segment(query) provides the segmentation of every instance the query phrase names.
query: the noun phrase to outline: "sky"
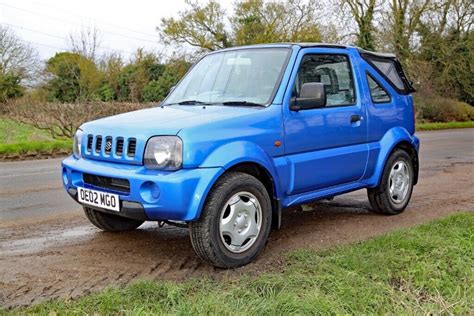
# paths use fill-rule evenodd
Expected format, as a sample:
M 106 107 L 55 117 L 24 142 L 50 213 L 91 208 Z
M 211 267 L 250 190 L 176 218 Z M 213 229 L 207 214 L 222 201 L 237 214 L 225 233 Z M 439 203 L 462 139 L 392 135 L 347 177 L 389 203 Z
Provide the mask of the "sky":
M 81 29 L 95 27 L 100 31 L 101 53 L 108 52 L 117 52 L 128 58 L 138 48 L 166 53 L 166 49 L 160 42 L 156 28 L 163 17 L 177 16 L 178 12 L 186 7 L 184 0 L 155 1 L 149 0 L 81 0 L 77 1 L 63 0 L 0 0 L 0 24 L 11 28 L 23 40 L 36 49 L 43 60 L 53 56 L 55 52 L 64 50 L 68 47 L 67 40 L 68 35 L 72 33 L 79 33 Z M 230 13 L 233 0 L 224 0 L 220 3 Z

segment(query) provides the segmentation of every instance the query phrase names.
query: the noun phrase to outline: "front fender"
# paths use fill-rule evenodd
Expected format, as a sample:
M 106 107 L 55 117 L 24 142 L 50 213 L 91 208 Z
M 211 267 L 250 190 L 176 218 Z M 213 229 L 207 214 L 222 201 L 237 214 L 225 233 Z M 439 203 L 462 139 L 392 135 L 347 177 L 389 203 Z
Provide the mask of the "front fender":
M 221 167 L 227 170 L 241 163 L 255 163 L 266 169 L 273 179 L 276 197 L 280 197 L 280 189 L 278 186 L 279 181 L 272 158 L 259 146 L 253 142 L 245 141 L 234 141 L 236 142 L 227 143 L 217 148 L 209 154 L 200 166 L 200 168 L 206 168 Z
M 369 157 L 366 172 L 368 172 L 368 176 L 365 181 L 369 187 L 375 187 L 379 185 L 386 162 L 394 148 L 401 143 L 404 142 L 409 143 L 418 153 L 419 147 L 419 140 L 415 135 L 411 135 L 405 128 L 399 127 L 394 127 L 386 132 L 386 133 L 378 142 L 370 143 L 369 146 Z M 373 172 L 369 173 L 371 169 Z

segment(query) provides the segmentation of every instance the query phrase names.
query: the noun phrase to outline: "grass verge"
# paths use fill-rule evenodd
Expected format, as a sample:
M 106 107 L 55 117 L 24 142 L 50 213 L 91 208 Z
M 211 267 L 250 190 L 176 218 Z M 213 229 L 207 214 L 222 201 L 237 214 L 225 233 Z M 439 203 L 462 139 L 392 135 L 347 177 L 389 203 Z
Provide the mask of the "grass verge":
M 57 140 L 52 138 L 49 134 L 30 125 L 19 123 L 7 118 L 0 118 L 0 159 L 5 159 L 34 158 L 44 156 L 52 156 L 71 153 L 72 145 L 72 140 Z
M 417 123 L 416 128 L 421 131 L 426 130 L 437 130 L 448 129 L 469 128 L 474 128 L 474 121 L 468 121 L 464 122 L 447 122 L 425 123 Z
M 33 141 L 16 143 L 6 144 L 0 144 L 0 156 L 8 157 L 13 158 L 22 155 L 30 156 L 45 155 L 53 155 L 62 153 L 66 154 L 70 152 L 72 148 L 72 140 L 51 140 L 49 141 Z
M 6 118 L 0 118 L 0 144 L 19 143 L 23 143 L 33 141 L 48 141 L 53 139 L 47 132 L 37 129 L 31 125 L 20 123 L 10 119 Z
M 473 254 L 474 213 L 461 213 L 424 225 L 392 233 L 367 241 L 324 251 L 298 250 L 288 254 L 282 267 L 275 267 L 280 272 L 268 272 L 256 277 L 244 277 L 219 281 L 211 281 L 206 279 L 190 280 L 182 283 L 142 281 L 121 289 L 110 288 L 101 293 L 89 295 L 74 301 L 57 300 L 13 312 L 48 314 L 53 311 L 62 314 L 78 313 L 83 314 L 146 314 L 150 313 L 191 314 L 240 314 L 247 315 L 300 313 L 305 314 L 440 314 L 444 313 L 469 314 L 474 310 L 473 286 L 474 282 L 472 268 L 474 264 Z

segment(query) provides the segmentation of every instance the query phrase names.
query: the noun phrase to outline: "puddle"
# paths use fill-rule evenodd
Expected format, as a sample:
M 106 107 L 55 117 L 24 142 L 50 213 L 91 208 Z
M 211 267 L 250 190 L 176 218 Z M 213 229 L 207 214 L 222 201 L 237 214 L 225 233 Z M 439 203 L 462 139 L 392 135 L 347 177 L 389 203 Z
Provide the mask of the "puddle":
M 96 228 L 91 224 L 89 225 L 84 225 L 70 228 L 49 230 L 41 232 L 37 236 L 17 239 L 14 236 L 0 241 L 0 258 L 3 256 L 36 253 L 53 246 L 58 246 L 79 241 L 86 242 L 102 232 Z M 152 222 L 147 222 L 140 227 L 140 230 L 156 230 L 157 224 Z
M 96 228 L 89 226 L 81 226 L 63 230 L 53 230 L 45 232 L 45 236 L 32 237 L 14 240 L 7 240 L 0 243 L 0 255 L 23 254 L 38 252 L 51 246 L 63 244 L 69 242 L 76 241 L 82 237 L 91 236 L 97 232 Z

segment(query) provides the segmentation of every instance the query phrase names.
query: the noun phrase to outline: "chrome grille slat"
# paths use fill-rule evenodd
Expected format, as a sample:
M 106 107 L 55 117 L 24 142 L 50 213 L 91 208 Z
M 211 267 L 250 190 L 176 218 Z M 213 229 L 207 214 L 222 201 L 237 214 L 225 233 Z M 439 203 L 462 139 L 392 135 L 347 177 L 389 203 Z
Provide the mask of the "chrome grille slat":
M 129 157 L 134 157 L 136 152 L 136 139 L 129 139 L 128 145 L 127 154 Z
M 116 150 L 115 152 L 117 156 L 122 156 L 123 152 L 124 140 L 122 137 L 118 137 L 117 139 L 116 146 Z
M 95 149 L 96 153 L 100 153 L 102 148 L 102 136 L 96 136 L 96 144 Z
M 87 151 L 90 152 L 92 151 L 93 141 L 93 135 L 88 135 L 87 144 Z

